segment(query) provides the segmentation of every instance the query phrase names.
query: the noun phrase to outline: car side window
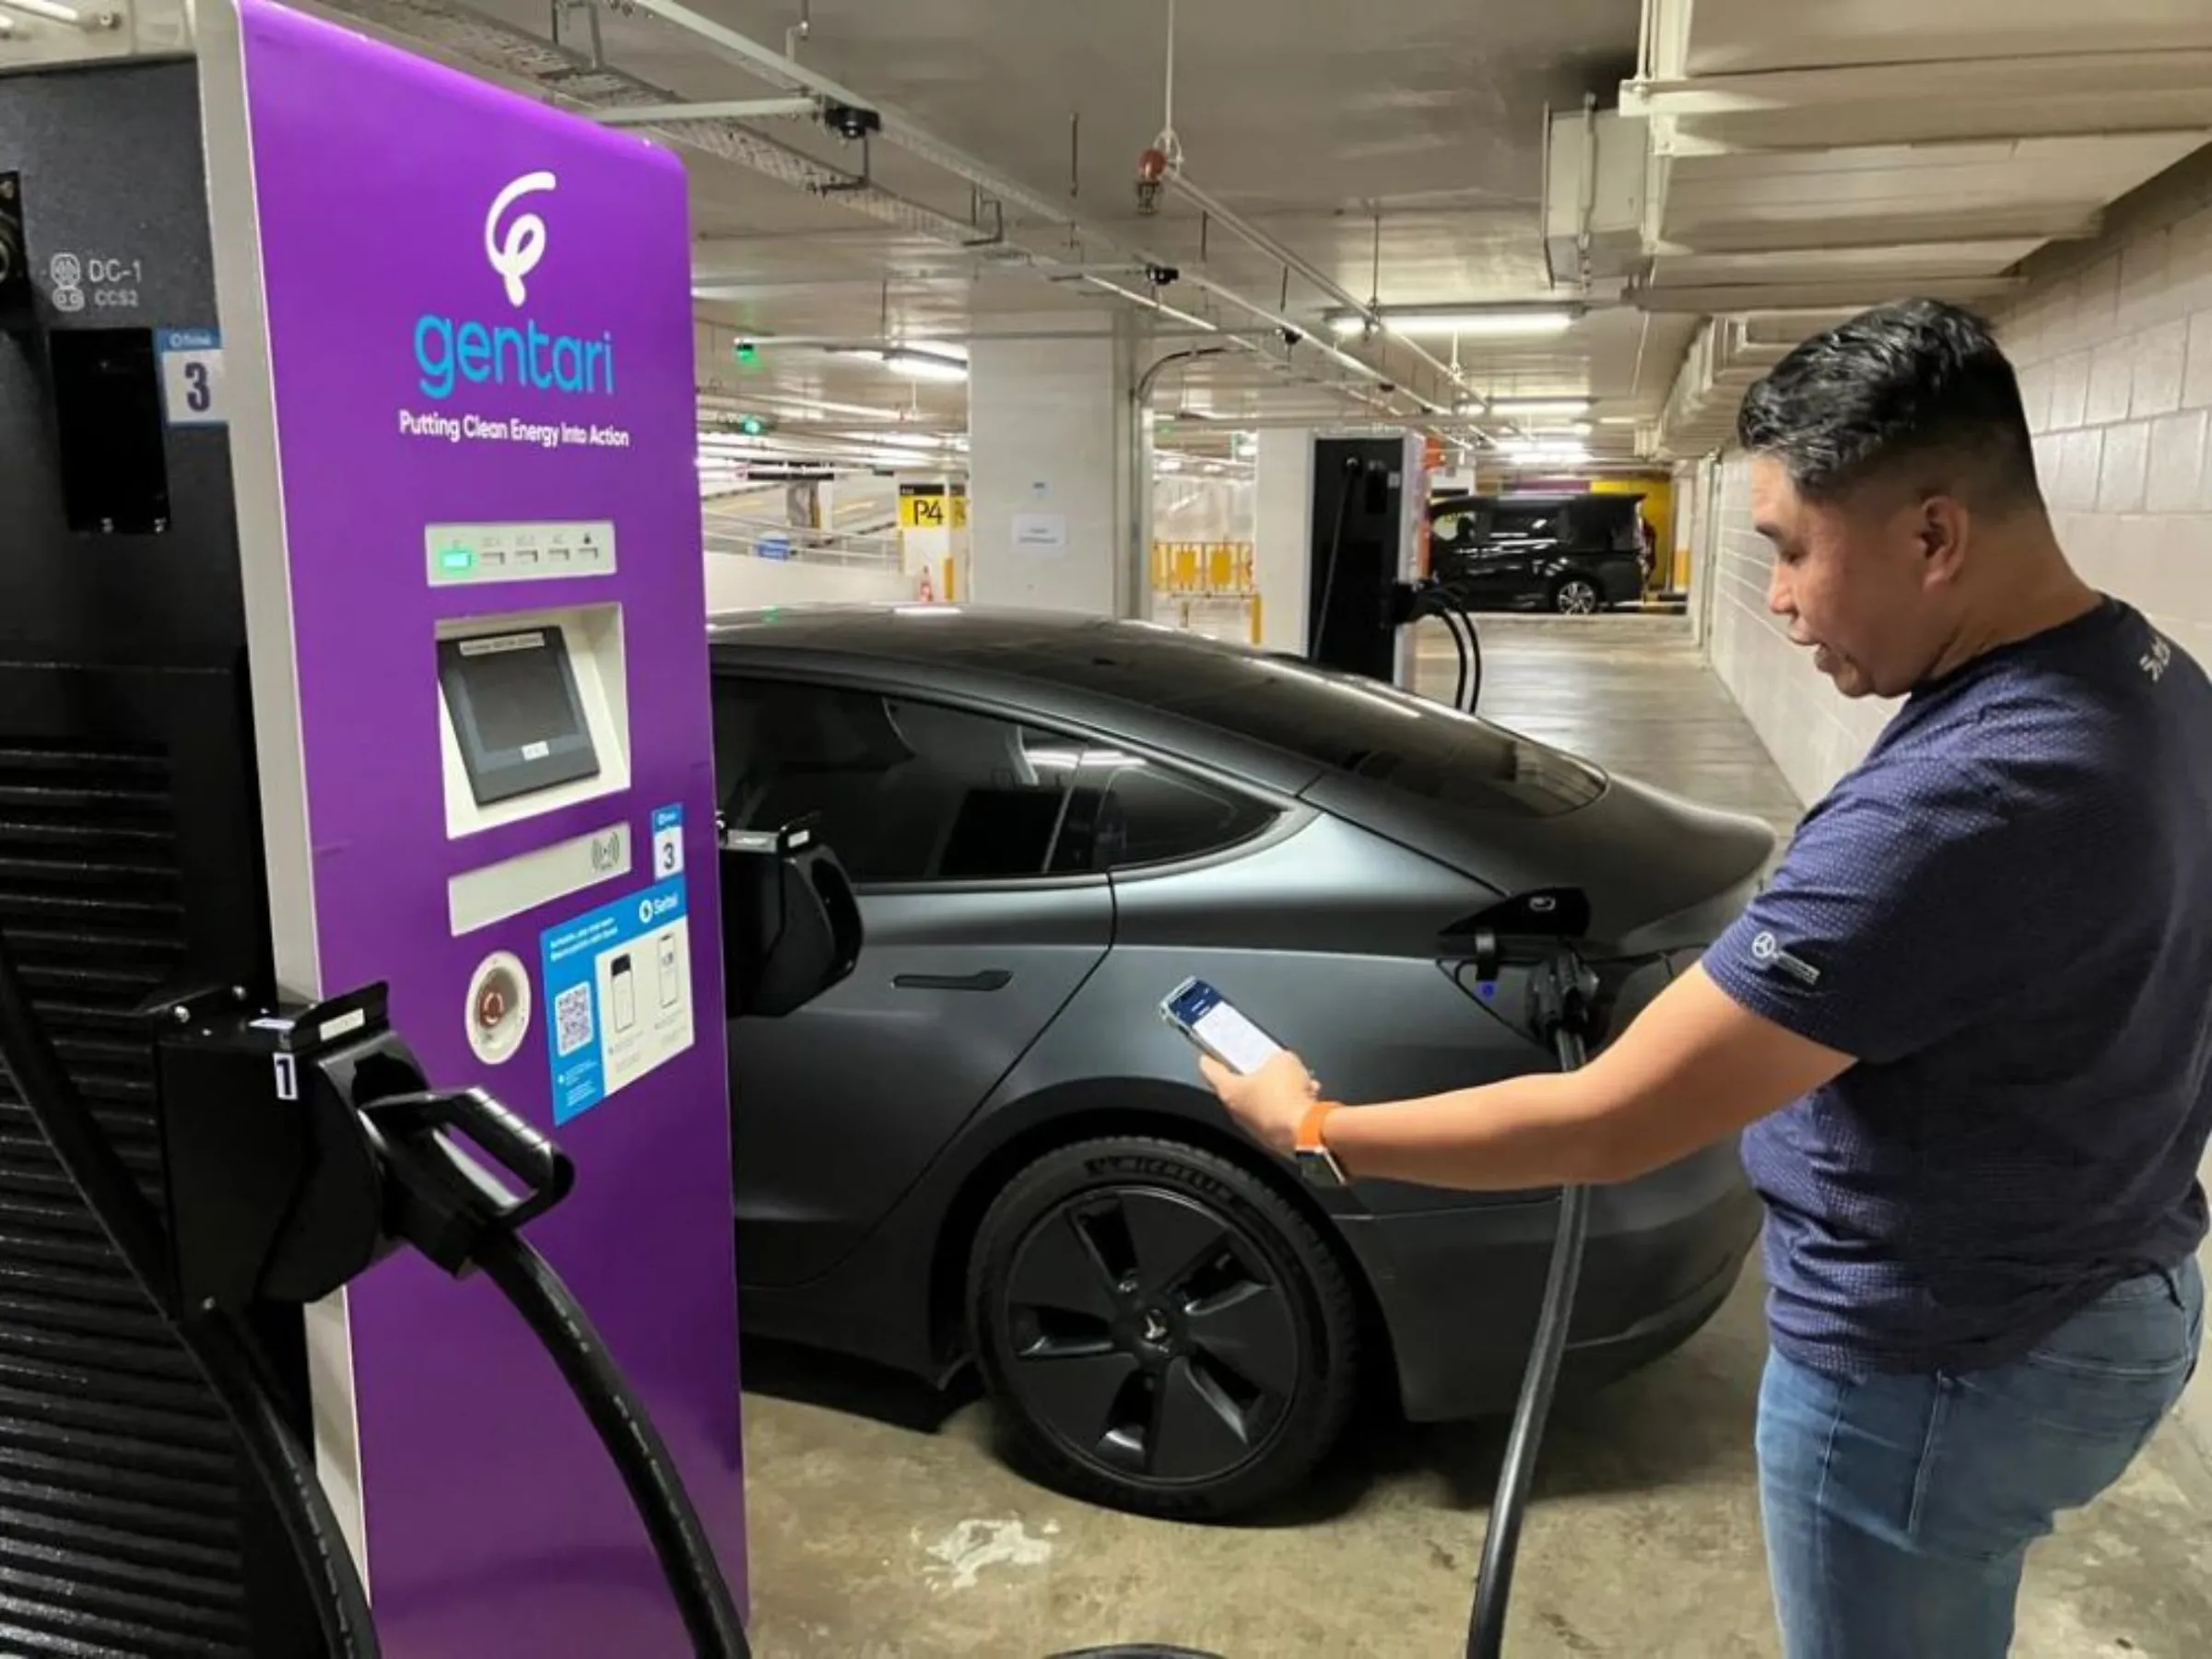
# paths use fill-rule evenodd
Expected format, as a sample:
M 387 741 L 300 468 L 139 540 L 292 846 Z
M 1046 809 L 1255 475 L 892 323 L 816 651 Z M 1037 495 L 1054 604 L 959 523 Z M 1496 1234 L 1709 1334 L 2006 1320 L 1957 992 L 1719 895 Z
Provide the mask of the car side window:
M 1552 508 L 1500 508 L 1494 511 L 1491 527 L 1492 535 L 1504 536 L 1534 537 L 1554 534 L 1558 512 Z
M 1431 542 L 1441 547 L 1455 549 L 1474 544 L 1477 538 L 1477 517 L 1473 510 L 1462 510 L 1438 514 L 1430 524 Z
M 834 852 L 857 884 L 888 884 L 1002 879 L 1043 876 L 1079 758 L 1079 745 L 1027 725 L 927 701 L 855 689 L 765 678 L 721 677 L 714 691 L 717 788 L 724 821 L 733 829 L 773 829 L 816 815 L 819 839 Z
M 1054 873 L 1100 872 L 1197 857 L 1230 847 L 1258 833 L 1275 818 L 1275 811 L 1265 805 L 1155 761 L 1094 745 L 1086 749 L 1053 856 Z

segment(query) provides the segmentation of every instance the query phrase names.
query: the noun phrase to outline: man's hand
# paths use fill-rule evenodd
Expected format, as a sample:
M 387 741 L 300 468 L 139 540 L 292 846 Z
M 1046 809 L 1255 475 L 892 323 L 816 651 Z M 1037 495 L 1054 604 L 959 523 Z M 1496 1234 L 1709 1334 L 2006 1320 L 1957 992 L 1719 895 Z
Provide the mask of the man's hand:
M 1350 1176 L 1464 1190 L 1514 1191 L 1567 1183 L 1609 1183 L 1632 1180 L 1737 1131 L 1831 1078 L 1853 1064 L 1853 1057 L 1794 1034 L 1736 1004 L 1695 964 L 1659 994 L 1636 1019 L 1583 1068 L 1571 1073 L 1535 1073 L 1425 1099 L 1347 1107 L 1328 1119 L 1328 1149 Z M 1241 1126 L 1262 1143 L 1288 1156 L 1318 1087 L 1296 1057 L 1285 1053 L 1248 1077 L 1205 1058 L 1200 1071 Z
M 1292 1154 L 1299 1127 L 1320 1088 L 1298 1056 L 1286 1051 L 1274 1056 L 1257 1071 L 1247 1076 L 1236 1072 L 1208 1055 L 1200 1055 L 1199 1066 L 1202 1076 L 1244 1130 L 1262 1143 L 1286 1156 Z

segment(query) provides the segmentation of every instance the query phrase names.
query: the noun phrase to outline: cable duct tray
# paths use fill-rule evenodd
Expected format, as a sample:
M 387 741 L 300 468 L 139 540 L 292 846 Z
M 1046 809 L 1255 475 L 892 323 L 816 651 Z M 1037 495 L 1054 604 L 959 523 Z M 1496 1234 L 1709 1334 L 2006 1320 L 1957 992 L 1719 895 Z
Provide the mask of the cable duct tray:
M 1562 285 L 1627 277 L 1639 272 L 1645 253 L 1644 233 L 1651 148 L 1648 121 L 1615 112 L 1574 111 L 1548 114 L 1542 206 L 1546 253 L 1553 283 Z

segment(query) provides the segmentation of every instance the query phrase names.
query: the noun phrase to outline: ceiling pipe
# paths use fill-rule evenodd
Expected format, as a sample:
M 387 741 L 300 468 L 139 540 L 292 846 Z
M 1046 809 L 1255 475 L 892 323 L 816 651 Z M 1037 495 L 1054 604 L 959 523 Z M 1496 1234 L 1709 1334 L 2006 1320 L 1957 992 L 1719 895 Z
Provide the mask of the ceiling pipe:
M 1274 325 L 1281 334 L 1291 336 L 1381 391 L 1402 390 L 1422 406 L 1416 414 L 1440 414 L 1441 406 L 1391 380 L 1386 371 L 1339 348 L 1281 312 L 1252 300 L 1205 274 L 1185 273 L 1179 278 Z
M 794 92 L 805 92 L 863 112 L 876 112 L 872 103 L 827 76 L 818 74 L 786 54 L 732 29 L 673 0 L 624 0 L 625 7 L 654 16 L 709 41 L 741 62 L 762 78 Z
M 1337 305 L 1364 316 L 1373 328 L 1384 330 L 1383 316 L 1373 304 L 1360 300 L 1302 255 L 1243 218 L 1192 181 L 1178 160 L 1171 166 L 1167 181 L 1172 188 L 1225 228 L 1329 296 Z M 1395 335 L 1389 336 L 1426 365 L 1447 388 L 1462 383 L 1452 369 L 1416 341 Z
M 913 333 L 887 340 L 883 335 L 755 335 L 718 320 L 700 318 L 700 325 L 715 328 L 734 342 L 743 340 L 763 352 L 773 348 L 796 348 L 848 352 L 883 349 L 887 344 L 925 350 L 934 346 L 972 346 L 979 343 L 1095 340 L 1100 336 L 1095 330 L 1060 329 L 1023 329 L 1000 332 L 974 328 L 930 334 Z M 1202 328 L 1171 328 L 1154 330 L 1154 337 L 1165 339 L 1260 341 L 1277 337 L 1275 329 L 1230 329 L 1211 325 Z
M 671 105 L 687 101 L 680 94 L 609 63 L 596 46 L 590 55 L 463 0 L 317 0 L 318 10 L 363 22 L 403 41 L 431 45 L 457 58 L 478 65 L 548 102 L 586 115 L 634 105 Z M 947 247 L 972 250 L 980 235 L 978 225 L 937 212 L 808 152 L 759 126 L 732 121 L 688 122 L 660 129 L 675 146 L 737 164 L 790 187 L 832 200 L 848 211 Z
M 1023 214 L 1113 250 L 1113 241 L 1055 204 L 1000 174 L 977 159 L 939 139 L 899 111 L 871 102 L 761 45 L 670 0 L 632 0 L 641 8 L 732 52 L 772 80 L 779 72 L 796 87 L 873 113 L 880 120 L 883 138 L 955 175 Z M 1068 267 L 1043 265 L 1040 274 L 1049 280 L 1078 276 L 1126 301 L 1207 330 L 1207 322 L 1098 276 L 1102 262 L 1079 260 Z M 1209 276 L 1184 274 L 1179 278 L 1285 331 L 1310 338 L 1309 330 Z M 1382 371 L 1324 342 L 1315 341 L 1317 349 L 1351 372 L 1382 386 L 1393 384 Z M 1117 276 L 1135 265 L 1164 268 L 1161 261 L 1146 250 L 1138 250 L 1135 260 L 1104 265 Z M 1441 406 L 1405 388 L 1425 413 L 1436 413 Z M 1415 346 L 1412 349 L 1440 373 L 1449 374 L 1441 363 Z
M 597 112 L 593 118 L 602 124 L 613 127 L 678 124 L 688 122 L 711 122 L 812 116 L 819 112 L 819 102 L 813 98 L 791 97 L 785 98 L 631 106 Z
M 626 0 L 630 5 L 733 54 L 752 72 L 789 91 L 805 91 L 877 118 L 882 139 L 965 181 L 1020 214 L 1121 255 L 1123 270 L 1133 265 L 1166 268 L 1168 263 L 1145 249 L 1123 255 L 1113 239 L 1050 199 L 1001 174 L 978 159 L 935 136 L 900 111 L 865 98 L 765 45 L 706 18 L 674 0 Z M 1204 203 L 1226 225 L 1348 305 L 1373 314 L 1307 262 L 1207 197 L 1177 172 L 1177 187 Z M 1213 279 L 1184 274 L 1180 277 L 1245 311 L 1303 335 L 1310 331 Z M 1327 347 L 1331 358 L 1380 383 L 1391 383 L 1383 370 Z M 1453 380 L 1447 367 L 1414 342 L 1401 341 L 1449 385 Z M 1050 279 L 1071 268 L 1030 254 L 1040 272 Z M 1077 256 L 1072 274 L 1089 276 L 1101 263 Z M 1407 394 L 1430 412 L 1443 406 L 1406 388 Z
M 930 133 L 900 111 L 867 98 L 805 66 L 793 58 L 672 0 L 625 0 L 625 4 L 690 33 L 739 60 L 750 73 L 786 90 L 807 93 L 878 122 L 880 138 L 958 177 L 1030 218 L 1112 248 L 1112 240 L 1067 213 L 1064 208 L 990 168 L 986 163 Z M 1159 263 L 1140 254 L 1145 263 Z
M 1215 410 L 1205 412 L 1162 412 L 1161 420 L 1181 426 L 1210 429 L 1223 432 L 1243 429 L 1291 429 L 1347 423 L 1322 413 L 1306 414 L 1276 412 L 1264 415 Z M 1472 418 L 1454 417 L 1437 421 L 1448 441 L 1472 437 L 1496 444 L 1496 441 Z M 1353 418 L 1349 424 L 1403 429 L 1406 423 L 1395 416 L 1380 416 L 1371 420 Z M 1605 455 L 1604 441 L 1594 435 L 1574 441 L 1592 449 L 1593 455 Z
M 902 112 L 876 102 L 776 51 L 671 0 L 623 0 L 626 6 L 677 28 L 736 59 L 747 73 L 787 93 L 805 93 L 880 122 L 879 137 L 967 182 L 1001 204 L 1068 236 L 1066 258 L 1019 246 L 1000 236 L 984 241 L 977 226 L 951 218 L 874 185 L 847 178 L 830 165 L 773 139 L 743 123 L 683 121 L 665 129 L 674 142 L 736 163 L 793 188 L 809 188 L 834 177 L 840 187 L 824 198 L 881 221 L 895 223 L 987 263 L 994 249 L 1025 273 L 1050 279 L 1063 270 L 1095 271 L 1103 263 L 1168 269 L 1170 265 L 1147 250 L 1129 250 L 1095 227 L 928 132 Z M 502 71 L 530 78 L 549 97 L 590 113 L 630 104 L 676 105 L 687 101 L 607 62 L 585 59 L 560 44 L 460 0 L 324 0 L 334 8 L 429 40 Z M 1186 275 L 1181 279 L 1304 339 L 1311 331 L 1216 280 Z M 1376 386 L 1394 383 L 1373 365 L 1317 341 L 1316 350 Z M 1406 388 L 1422 409 L 1434 414 L 1442 406 Z M 1412 425 L 1419 414 L 1394 418 Z

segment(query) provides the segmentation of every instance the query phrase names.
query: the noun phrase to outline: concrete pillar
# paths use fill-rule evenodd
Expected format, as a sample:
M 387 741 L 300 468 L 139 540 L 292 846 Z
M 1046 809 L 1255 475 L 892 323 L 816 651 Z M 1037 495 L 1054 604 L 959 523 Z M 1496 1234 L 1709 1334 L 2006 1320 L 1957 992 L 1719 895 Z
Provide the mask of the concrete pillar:
M 997 332 L 1019 338 L 975 338 L 970 345 L 970 595 L 977 605 L 1059 609 L 1121 617 L 1145 617 L 1149 611 L 1149 438 L 1133 399 L 1144 331 L 1127 317 L 1063 313 L 995 320 Z
M 1260 607 L 1259 643 L 1266 649 L 1302 653 L 1306 650 L 1311 559 L 1311 514 L 1314 433 L 1309 429 L 1267 429 L 1258 431 L 1255 458 L 1253 580 Z

